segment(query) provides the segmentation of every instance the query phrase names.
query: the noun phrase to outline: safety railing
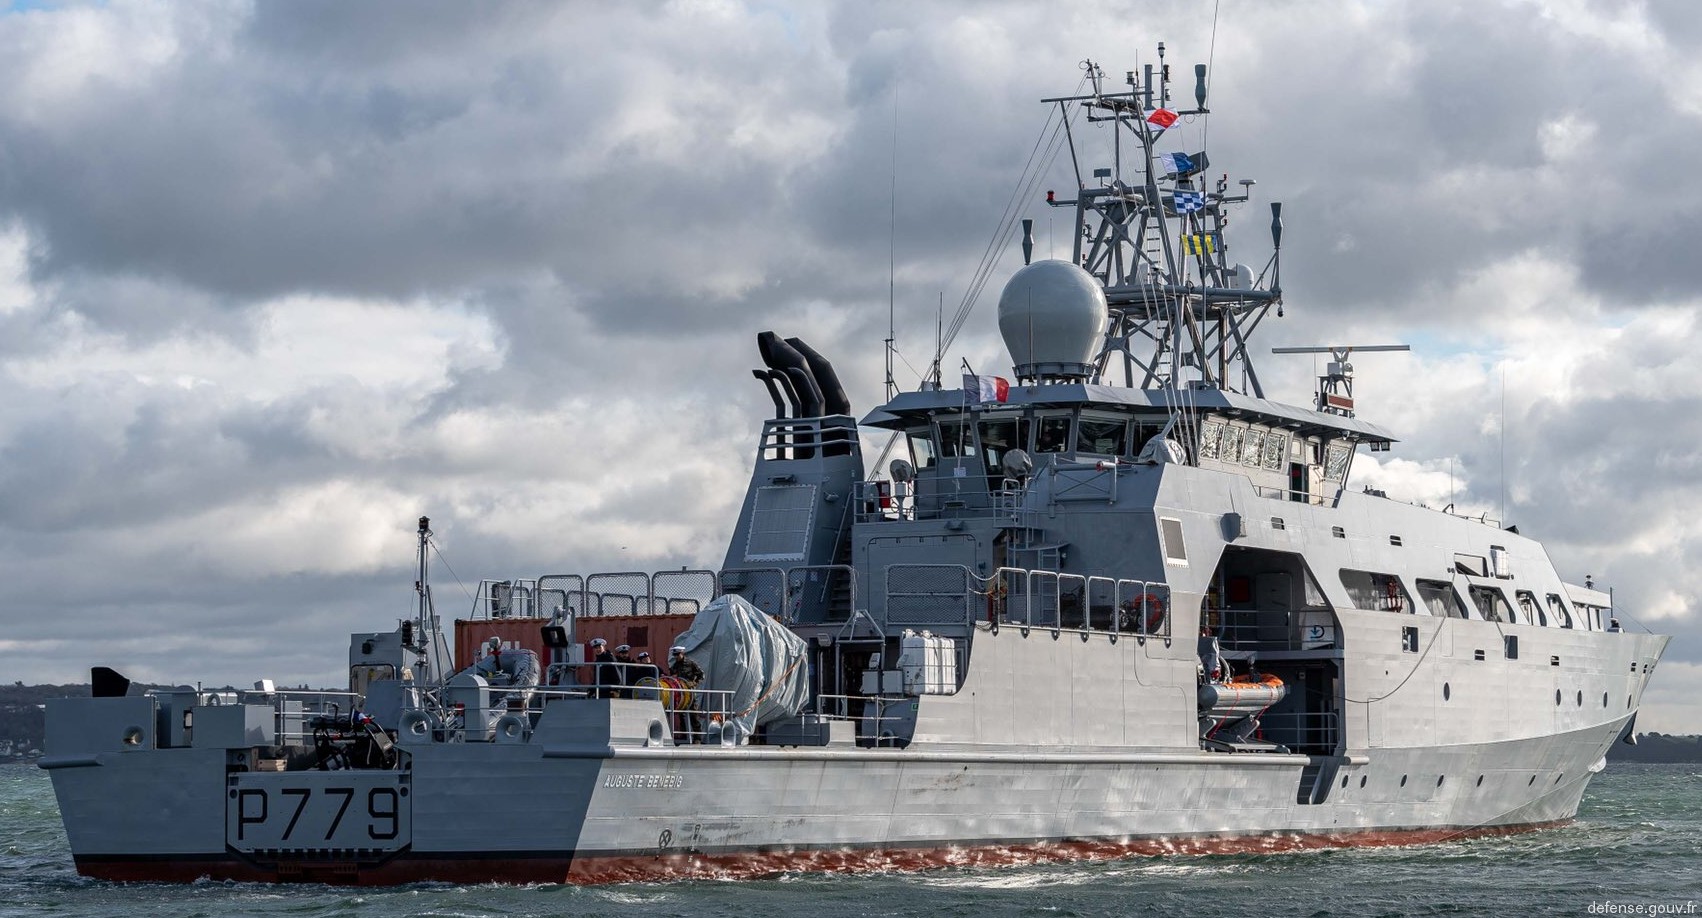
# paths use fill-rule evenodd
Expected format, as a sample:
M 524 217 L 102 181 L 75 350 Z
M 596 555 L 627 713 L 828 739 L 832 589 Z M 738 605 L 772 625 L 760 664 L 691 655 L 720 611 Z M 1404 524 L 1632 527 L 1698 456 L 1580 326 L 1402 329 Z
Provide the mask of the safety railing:
M 1331 754 L 1337 750 L 1340 737 L 1340 721 L 1338 711 L 1317 712 L 1268 712 L 1259 716 L 1260 727 L 1254 738 L 1286 747 L 1292 751 L 1313 754 Z
M 1173 633 L 1169 586 L 1161 582 L 1066 574 L 1050 571 L 1008 567 L 998 569 L 983 585 L 980 594 L 986 598 L 988 620 L 996 624 L 1009 624 L 1025 628 L 1047 628 L 1055 631 L 1106 632 L 1111 634 L 1169 638 Z
M 1222 649 L 1238 651 L 1296 651 L 1316 648 L 1336 642 L 1337 628 L 1333 615 L 1325 609 L 1220 609 L 1207 611 L 1206 621 L 1215 622 L 1214 629 Z
M 587 577 L 575 574 L 549 574 L 534 579 L 482 580 L 470 618 L 474 620 L 509 618 L 532 618 L 618 616 L 665 614 L 693 614 L 716 595 L 716 574 L 706 570 L 685 570 L 654 573 L 632 572 L 597 573 Z

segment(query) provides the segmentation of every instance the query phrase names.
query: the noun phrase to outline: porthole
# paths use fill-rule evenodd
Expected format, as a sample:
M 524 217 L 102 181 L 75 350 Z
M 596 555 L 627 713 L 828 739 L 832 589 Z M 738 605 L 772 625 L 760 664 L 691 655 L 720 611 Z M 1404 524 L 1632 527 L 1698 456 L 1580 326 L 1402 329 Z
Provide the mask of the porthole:
M 1555 702 L 1557 706 L 1562 705 L 1562 694 L 1560 689 L 1556 689 L 1555 694 Z
M 1557 785 L 1561 781 L 1565 774 L 1562 773 L 1556 776 L 1555 782 Z
M 1480 775 L 1476 783 L 1477 787 L 1481 787 L 1484 781 L 1484 776 Z
M 1349 776 L 1345 775 L 1342 778 L 1341 786 L 1343 789 L 1347 788 L 1349 781 Z
M 1576 703 L 1578 707 L 1581 707 L 1583 703 L 1583 698 L 1582 691 L 1578 690 L 1576 698 Z
M 1367 783 L 1367 777 L 1362 775 L 1359 784 L 1361 788 L 1365 787 Z
M 1626 703 L 1626 707 L 1629 711 L 1632 705 L 1632 696 L 1628 694 Z
M 1605 710 L 1609 704 L 1609 698 L 1608 693 L 1604 691 L 1602 704 Z
M 1450 684 L 1444 682 L 1442 694 L 1445 701 L 1449 700 L 1451 695 Z
M 1403 775 L 1400 780 L 1400 786 L 1402 787 L 1406 786 L 1408 779 L 1408 775 Z
M 1528 786 L 1534 786 L 1535 777 L 1534 773 L 1530 778 L 1528 782 Z
M 1443 785 L 1445 779 L 1445 775 L 1439 775 L 1436 783 L 1438 788 Z
M 122 743 L 126 746 L 135 747 L 140 745 L 144 736 L 143 730 L 137 726 L 131 726 L 124 731 L 122 735 Z

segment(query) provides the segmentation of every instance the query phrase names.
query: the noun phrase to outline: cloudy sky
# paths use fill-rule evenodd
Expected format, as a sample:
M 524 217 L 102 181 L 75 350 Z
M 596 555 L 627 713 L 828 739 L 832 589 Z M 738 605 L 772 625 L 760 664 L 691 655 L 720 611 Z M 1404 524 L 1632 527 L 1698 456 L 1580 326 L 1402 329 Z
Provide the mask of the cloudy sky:
M 414 519 L 429 514 L 459 579 L 717 564 L 768 399 L 750 373 L 758 330 L 801 336 L 837 363 L 859 412 L 881 398 L 889 277 L 895 281 L 901 385 L 913 386 L 931 351 L 937 303 L 959 304 L 1048 114 L 1038 98 L 1074 91 L 1087 57 L 1114 75 L 1149 62 L 1162 39 L 1180 76 L 1211 55 L 1214 116 L 1179 128 L 1182 148 L 1208 147 L 1216 170 L 1260 181 L 1227 240 L 1240 260 L 1263 264 L 1268 201 L 1284 201 L 1286 318 L 1266 323 L 1262 345 L 1412 342 L 1415 352 L 1358 359 L 1361 412 L 1404 440 L 1357 475 L 1403 499 L 1490 510 L 1543 539 L 1564 575 L 1614 586 L 1623 617 L 1678 636 L 1651 689 L 1645 729 L 1702 732 L 1702 374 L 1695 249 L 1702 238 L 1702 19 L 1687 0 L 1250 2 L 1199 3 L 704 2 L 607 4 L 0 4 L 0 579 L 0 679 L 76 682 L 98 661 L 150 680 L 337 682 L 346 631 L 389 628 L 411 605 Z M 1020 257 L 1011 245 L 948 360 L 1000 366 L 995 293 Z M 1265 356 L 1259 363 L 1272 394 L 1304 403 L 1312 387 L 1309 359 Z M 1068 228 L 1036 198 L 1025 202 L 1044 253 Z M 445 612 L 464 615 L 467 597 L 440 566 L 436 589 Z

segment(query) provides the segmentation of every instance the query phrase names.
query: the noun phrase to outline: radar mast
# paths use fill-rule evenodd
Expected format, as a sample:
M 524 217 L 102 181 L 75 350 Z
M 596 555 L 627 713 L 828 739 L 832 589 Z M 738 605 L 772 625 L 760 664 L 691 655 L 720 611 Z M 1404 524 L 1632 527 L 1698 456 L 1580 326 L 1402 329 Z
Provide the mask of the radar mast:
M 1195 65 L 1194 108 L 1172 110 L 1170 74 L 1163 43 L 1158 44 L 1159 64 L 1124 73 L 1125 92 L 1106 92 L 1103 70 L 1091 60 L 1084 63 L 1091 94 L 1042 100 L 1061 107 L 1078 189 L 1072 200 L 1047 192 L 1048 205 L 1075 208 L 1073 261 L 1104 285 L 1109 318 L 1093 364 L 1092 381 L 1110 385 L 1121 367 L 1121 381 L 1128 386 L 1159 389 L 1214 388 L 1264 397 L 1247 345 L 1249 338 L 1274 305 L 1281 315 L 1280 267 L 1281 203 L 1271 204 L 1272 256 L 1257 276 L 1247 265 L 1229 262 L 1223 232 L 1231 205 L 1248 202 L 1254 180 L 1240 179 L 1234 192 L 1227 172 L 1210 181 L 1206 152 L 1160 151 L 1161 141 L 1182 133 L 1181 127 L 1207 115 L 1207 65 Z M 1068 118 L 1073 105 L 1086 113 L 1086 123 L 1111 128 L 1110 165 L 1088 164 Z

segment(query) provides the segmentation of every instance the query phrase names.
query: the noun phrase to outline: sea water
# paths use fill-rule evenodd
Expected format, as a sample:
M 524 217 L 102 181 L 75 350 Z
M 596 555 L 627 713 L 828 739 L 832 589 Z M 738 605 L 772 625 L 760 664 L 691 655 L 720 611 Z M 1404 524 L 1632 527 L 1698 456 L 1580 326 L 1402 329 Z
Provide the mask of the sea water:
M 1040 866 L 871 874 L 787 874 L 763 880 L 672 882 L 593 887 L 420 885 L 375 889 L 206 882 L 188 885 L 115 884 L 81 878 L 74 871 L 47 774 L 30 765 L 0 765 L 0 918 L 15 916 L 284 916 L 353 918 L 575 916 L 630 918 L 949 916 L 1250 916 L 1569 915 L 1702 914 L 1702 766 L 1616 764 L 1592 780 L 1576 822 L 1566 828 L 1410 848 L 1359 848 L 1251 856 L 1182 856 Z

